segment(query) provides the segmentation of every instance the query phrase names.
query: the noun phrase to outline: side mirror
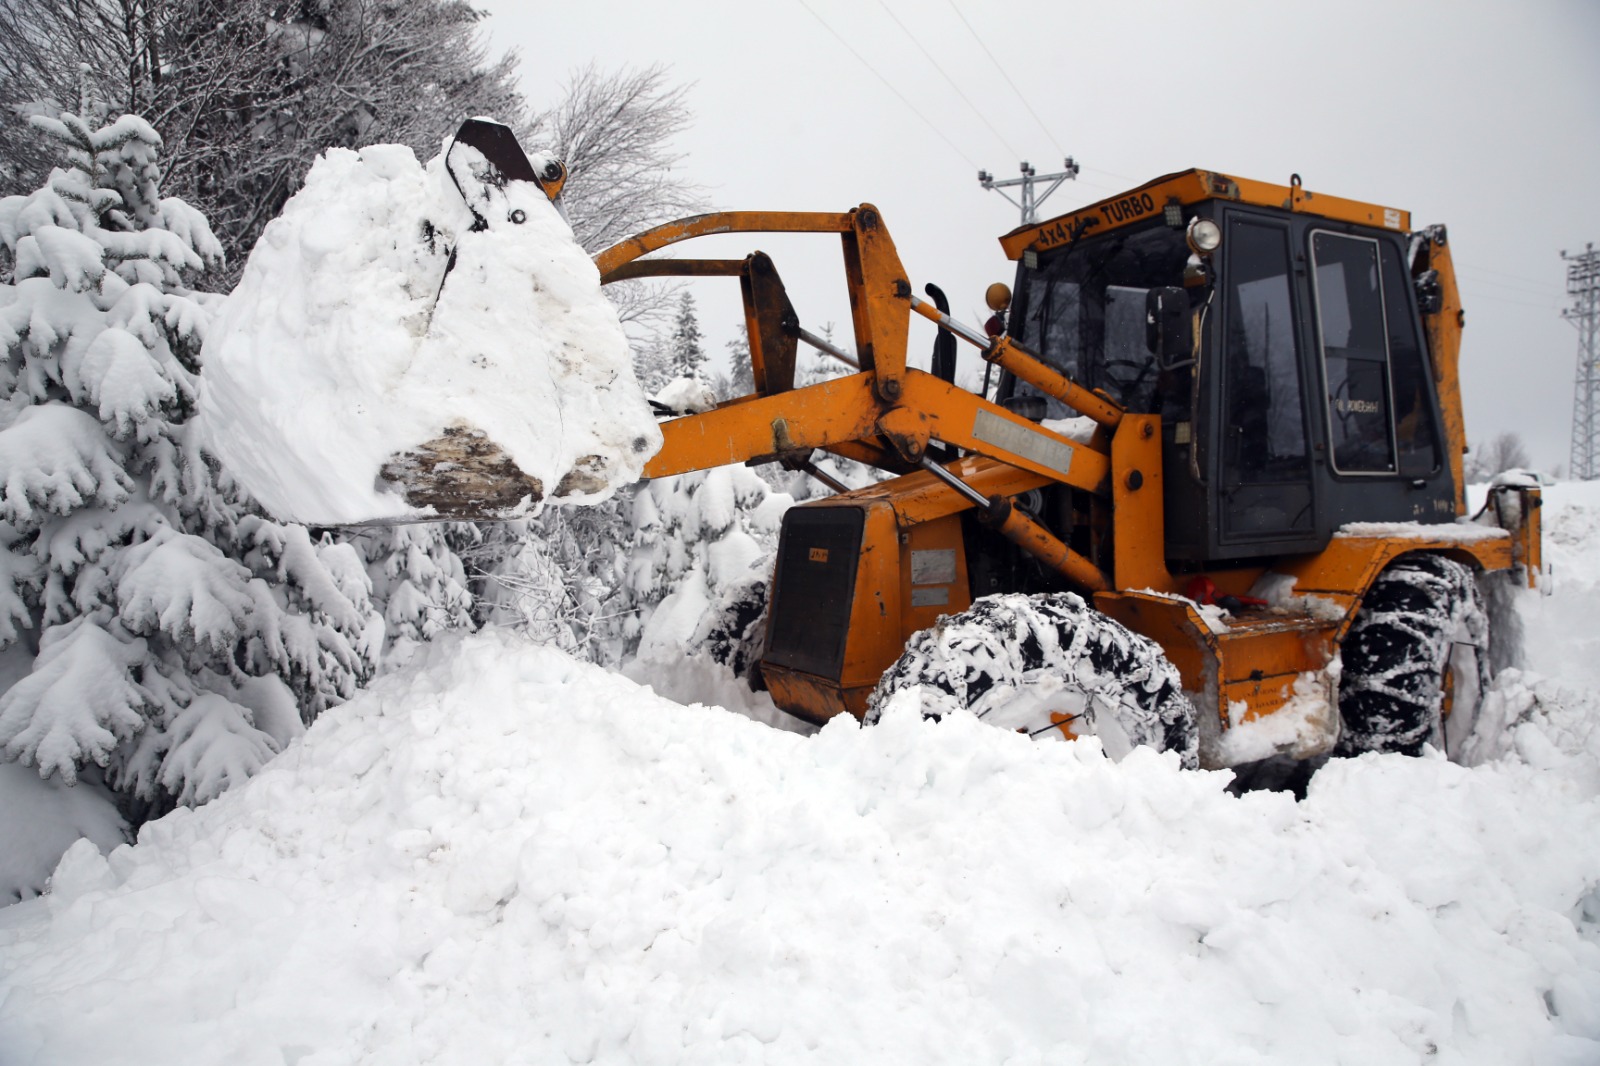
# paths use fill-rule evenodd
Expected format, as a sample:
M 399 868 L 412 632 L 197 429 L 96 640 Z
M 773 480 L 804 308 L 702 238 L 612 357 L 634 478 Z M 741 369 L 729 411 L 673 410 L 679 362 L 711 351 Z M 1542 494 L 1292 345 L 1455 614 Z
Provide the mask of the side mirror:
M 1187 293 L 1182 287 L 1167 286 L 1148 289 L 1146 300 L 1146 346 L 1158 359 L 1160 365 L 1165 369 L 1172 369 L 1192 361 L 1193 352 L 1190 305 Z

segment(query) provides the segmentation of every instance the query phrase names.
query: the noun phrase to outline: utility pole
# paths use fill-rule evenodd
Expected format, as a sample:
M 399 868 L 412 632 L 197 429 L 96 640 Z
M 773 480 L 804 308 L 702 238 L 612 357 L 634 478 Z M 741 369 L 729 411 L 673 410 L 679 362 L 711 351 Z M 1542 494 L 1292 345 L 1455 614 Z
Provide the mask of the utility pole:
M 1600 254 L 1590 242 L 1584 252 L 1570 256 L 1563 250 L 1562 256 L 1567 262 L 1567 292 L 1573 299 L 1573 305 L 1562 312 L 1563 317 L 1574 324 L 1580 334 L 1576 373 L 1569 475 L 1575 479 L 1589 480 L 1600 476 Z
M 1056 174 L 1038 175 L 1030 163 L 1023 161 L 1020 165 L 1022 177 L 996 181 L 988 171 L 980 170 L 978 180 L 984 189 L 998 192 L 1021 211 L 1021 225 L 1026 225 L 1039 222 L 1037 207 L 1065 181 L 1076 178 L 1080 168 L 1069 155 L 1064 161 L 1064 171 Z M 1021 200 L 1014 199 L 1005 188 L 1021 185 Z M 1044 182 L 1052 182 L 1042 193 L 1035 193 L 1035 185 Z

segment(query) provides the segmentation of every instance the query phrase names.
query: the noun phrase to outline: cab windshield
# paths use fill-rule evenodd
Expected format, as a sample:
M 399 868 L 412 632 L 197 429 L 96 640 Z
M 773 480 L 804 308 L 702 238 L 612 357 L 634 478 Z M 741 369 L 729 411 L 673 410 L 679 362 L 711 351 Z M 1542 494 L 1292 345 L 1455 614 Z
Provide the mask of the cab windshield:
M 1156 356 L 1147 348 L 1145 319 L 1146 295 L 1152 287 L 1183 286 L 1185 265 L 1190 257 L 1183 230 L 1161 224 L 1121 230 L 1098 237 L 1086 236 L 1066 248 L 1039 257 L 1037 269 L 1024 269 L 1019 276 L 1018 297 L 1009 328 L 1020 344 L 1081 385 L 1106 392 L 1133 412 L 1155 411 L 1158 374 Z M 1042 395 L 1025 383 L 1012 380 L 1003 384 L 1001 397 Z M 1074 414 L 1053 398 L 1046 397 L 1047 417 L 1058 418 Z

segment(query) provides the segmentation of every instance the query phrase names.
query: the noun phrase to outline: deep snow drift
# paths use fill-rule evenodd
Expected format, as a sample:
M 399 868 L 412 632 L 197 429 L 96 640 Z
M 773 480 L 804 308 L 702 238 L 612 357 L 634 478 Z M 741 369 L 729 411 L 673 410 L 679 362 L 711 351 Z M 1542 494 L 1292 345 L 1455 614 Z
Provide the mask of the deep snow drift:
M 68 852 L 49 896 L 0 910 L 0 1061 L 22 1063 L 814 1062 L 1285 1063 L 1591 1063 L 1600 1060 L 1600 733 L 1596 700 L 1572 685 L 1506 674 L 1488 711 L 1512 723 L 1478 766 L 1377 755 L 1329 763 L 1300 804 L 1280 793 L 1227 794 L 1227 774 L 1177 770 L 1175 757 L 1139 751 L 1115 765 L 1091 741 L 1044 745 L 955 716 L 936 724 L 893 709 L 875 729 L 840 721 L 807 738 L 714 708 L 677 706 L 624 679 L 499 633 L 449 641 L 322 720 L 245 787 L 145 827 L 140 844 L 103 858 L 86 842 Z M 1595 638 L 1600 485 L 1554 489 L 1546 521 L 1557 594 L 1522 598 L 1534 666 L 1570 668 L 1579 685 L 1600 667 L 1561 654 Z
M 545 194 L 531 181 L 500 181 L 476 150 L 459 143 L 424 169 L 404 145 L 330 150 L 315 162 L 304 187 L 266 229 L 207 340 L 200 409 L 209 436 L 231 471 L 278 517 L 319 525 L 401 519 L 430 513 L 427 502 L 407 499 L 394 485 L 395 458 L 440 439 L 474 437 L 513 463 L 523 479 L 496 508 L 508 514 L 546 497 L 593 503 L 635 479 L 662 439 L 634 373 L 629 345 L 592 263 Z

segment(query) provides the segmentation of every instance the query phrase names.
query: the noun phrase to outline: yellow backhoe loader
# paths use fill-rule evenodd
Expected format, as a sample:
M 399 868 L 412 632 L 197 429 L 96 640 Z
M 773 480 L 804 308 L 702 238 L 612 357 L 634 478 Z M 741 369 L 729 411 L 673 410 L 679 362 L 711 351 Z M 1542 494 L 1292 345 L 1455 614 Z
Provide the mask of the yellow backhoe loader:
M 1332 752 L 1407 751 L 1458 740 L 1485 674 L 1487 632 L 1477 581 L 1490 574 L 1532 585 L 1540 569 L 1539 491 L 1531 481 L 1497 486 L 1478 522 L 1467 520 L 1458 360 L 1463 317 L 1444 227 L 1414 228 L 1408 212 L 1222 174 L 1190 169 L 999 238 L 1017 268 L 1013 286 L 991 286 L 989 328 L 979 331 L 917 295 L 878 209 L 867 203 L 840 213 L 719 211 L 658 226 L 595 256 L 604 284 L 643 277 L 736 277 L 743 295 L 755 392 L 664 423 L 665 445 L 644 471 L 656 479 L 727 464 L 779 462 L 810 472 L 818 450 L 869 464 L 892 477 L 793 507 L 783 519 L 757 670 L 779 708 L 811 721 L 872 713 L 901 689 L 934 690 L 933 712 L 963 708 L 1042 738 L 1099 735 L 1109 748 L 1148 743 L 1211 767 Z M 802 328 L 771 259 L 759 251 L 736 260 L 651 257 L 704 234 L 813 233 L 840 241 L 856 358 Z M 968 342 L 999 374 L 979 393 L 955 385 L 948 336 Z M 799 388 L 794 380 L 801 342 L 858 364 L 852 373 Z M 943 342 L 928 373 L 906 365 L 911 315 L 935 321 Z

